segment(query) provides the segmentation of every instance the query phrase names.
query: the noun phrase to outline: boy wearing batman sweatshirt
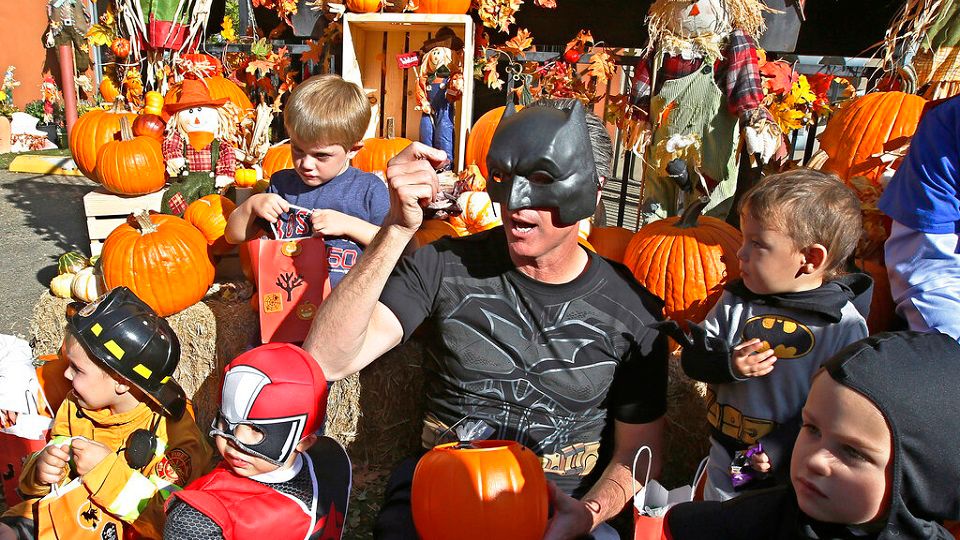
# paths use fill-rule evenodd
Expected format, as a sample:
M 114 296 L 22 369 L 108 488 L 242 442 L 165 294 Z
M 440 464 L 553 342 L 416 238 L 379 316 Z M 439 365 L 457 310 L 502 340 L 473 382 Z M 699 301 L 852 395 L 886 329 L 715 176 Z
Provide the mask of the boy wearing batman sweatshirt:
M 709 383 L 707 417 L 711 427 L 711 443 L 704 496 L 707 500 L 725 500 L 736 496 L 736 490 L 765 487 L 785 473 L 790 448 L 799 428 L 799 414 L 809 390 L 812 376 L 836 351 L 868 335 L 865 319 L 873 282 L 863 273 L 843 274 L 842 269 L 855 248 L 861 227 L 860 202 L 836 177 L 813 170 L 800 169 L 768 177 L 745 194 L 740 208 L 743 243 L 737 254 L 742 278 L 728 283 L 720 299 L 700 326 L 690 323 L 691 337 L 685 336 L 673 322 L 666 323 L 669 333 L 683 345 L 681 364 L 689 377 Z M 757 471 L 752 479 L 737 467 L 744 464 L 743 451 L 761 452 L 752 459 Z M 761 480 L 761 473 L 774 473 Z
M 666 516 L 665 537 L 678 540 L 743 538 L 884 540 L 893 539 L 953 539 L 941 523 L 960 519 L 960 455 L 956 450 L 960 423 L 960 395 L 955 391 L 960 382 L 960 345 L 946 334 L 901 332 L 876 335 L 847 347 L 834 356 L 816 376 L 803 412 L 803 426 L 794 448 L 790 472 L 791 484 L 751 492 L 731 501 L 689 503 L 676 506 Z

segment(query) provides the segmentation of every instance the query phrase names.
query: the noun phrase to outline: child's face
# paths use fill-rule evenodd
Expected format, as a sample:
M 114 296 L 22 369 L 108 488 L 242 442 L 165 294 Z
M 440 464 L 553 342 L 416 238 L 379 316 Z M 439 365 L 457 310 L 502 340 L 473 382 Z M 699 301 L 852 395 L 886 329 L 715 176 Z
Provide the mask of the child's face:
M 217 436 L 215 441 L 218 450 L 225 462 L 237 476 L 248 477 L 274 471 L 280 467 L 264 459 L 247 454 L 223 436 Z M 239 424 L 234 431 L 234 435 L 243 443 L 253 445 L 259 443 L 263 438 L 263 433 L 252 426 L 245 424 Z
M 803 427 L 794 448 L 791 464 L 791 478 L 801 510 L 811 518 L 830 523 L 853 524 L 867 523 L 884 517 L 889 509 L 892 460 L 891 434 L 883 415 L 866 397 L 839 383 L 823 372 L 816 376 L 802 413 Z
M 124 392 L 118 392 L 118 383 L 103 369 L 93 361 L 78 340 L 67 332 L 59 354 L 69 363 L 64 376 L 71 382 L 79 404 L 85 409 L 96 410 L 115 406 L 119 400 L 119 396 Z
M 315 187 L 328 182 L 343 172 L 347 168 L 349 159 L 355 155 L 355 149 L 348 152 L 341 146 L 336 144 L 329 145 L 321 143 L 308 144 L 292 134 L 290 138 L 293 164 L 296 171 L 303 182 L 308 186 Z
M 794 247 L 792 239 L 779 230 L 767 227 L 760 223 L 751 216 L 746 207 L 741 214 L 741 230 L 743 234 L 743 242 L 736 255 L 740 261 L 741 276 L 746 287 L 755 294 L 772 294 L 803 291 L 817 288 L 822 282 L 822 272 L 811 274 L 802 272 L 806 259 L 805 254 Z

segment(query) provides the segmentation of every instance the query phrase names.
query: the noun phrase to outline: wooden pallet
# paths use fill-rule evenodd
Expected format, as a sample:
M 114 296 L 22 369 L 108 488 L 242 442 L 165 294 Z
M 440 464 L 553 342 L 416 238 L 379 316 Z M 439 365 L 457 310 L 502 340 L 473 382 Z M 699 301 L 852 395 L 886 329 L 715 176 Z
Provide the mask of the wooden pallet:
M 347 13 L 343 20 L 343 77 L 368 90 L 378 101 L 377 113 L 379 126 L 368 136 L 385 137 L 386 118 L 395 118 L 397 129 L 395 135 L 417 141 L 419 137 L 420 112 L 414 110 L 416 105 L 415 92 L 417 80 L 413 70 L 398 68 L 396 54 L 418 51 L 425 40 L 432 38 L 441 27 L 447 26 L 464 41 L 463 78 L 463 97 L 455 103 L 454 171 L 463 169 L 464 153 L 468 131 L 472 125 L 474 46 L 474 25 L 469 15 L 375 13 L 369 14 Z
M 101 187 L 83 196 L 84 209 L 86 217 L 91 256 L 99 255 L 105 239 L 116 227 L 124 223 L 130 214 L 141 209 L 160 211 L 162 194 L 165 190 L 141 196 L 122 196 L 110 193 Z

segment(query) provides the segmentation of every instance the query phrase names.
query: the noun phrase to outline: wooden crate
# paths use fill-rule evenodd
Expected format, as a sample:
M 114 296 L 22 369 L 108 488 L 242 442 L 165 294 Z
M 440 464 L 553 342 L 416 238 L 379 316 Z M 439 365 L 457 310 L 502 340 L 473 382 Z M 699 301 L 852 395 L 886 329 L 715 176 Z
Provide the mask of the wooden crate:
M 474 44 L 474 27 L 472 19 L 468 15 L 375 13 L 371 14 L 359 14 L 347 13 L 343 21 L 343 77 L 373 91 L 379 102 L 377 112 L 379 120 L 372 136 L 383 137 L 386 118 L 394 118 L 398 129 L 395 135 L 418 141 L 421 113 L 413 109 L 416 105 L 415 92 L 417 81 L 413 69 L 399 69 L 396 60 L 396 54 L 416 51 L 443 26 L 447 26 L 464 41 L 463 96 L 455 105 L 454 171 L 462 170 L 467 135 L 472 123 Z
M 90 242 L 90 252 L 91 256 L 99 255 L 102 249 L 103 242 L 116 227 L 125 222 L 128 215 L 140 209 L 159 211 L 164 190 L 141 196 L 123 196 L 112 194 L 101 187 L 85 195 L 83 199 L 85 213 L 87 221 L 87 229 Z

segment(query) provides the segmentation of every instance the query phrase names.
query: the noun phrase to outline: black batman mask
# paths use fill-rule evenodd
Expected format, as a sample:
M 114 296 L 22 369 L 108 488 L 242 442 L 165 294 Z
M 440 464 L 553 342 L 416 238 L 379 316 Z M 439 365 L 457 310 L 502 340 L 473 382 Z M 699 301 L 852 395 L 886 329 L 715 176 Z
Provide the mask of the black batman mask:
M 563 110 L 542 106 L 528 107 L 502 119 L 493 136 L 487 158 L 487 166 L 491 176 L 486 188 L 492 200 L 509 210 L 524 208 L 558 208 L 560 221 L 565 225 L 571 225 L 594 214 L 599 184 L 586 122 L 586 113 L 582 104 L 577 101 L 572 109 Z

